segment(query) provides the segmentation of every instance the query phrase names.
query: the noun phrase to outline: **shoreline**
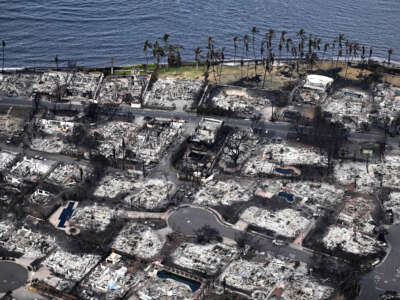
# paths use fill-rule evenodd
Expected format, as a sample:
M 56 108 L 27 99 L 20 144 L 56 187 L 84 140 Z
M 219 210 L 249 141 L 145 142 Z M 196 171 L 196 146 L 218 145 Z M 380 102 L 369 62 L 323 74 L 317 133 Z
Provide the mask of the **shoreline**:
M 390 65 L 386 62 L 386 59 L 381 57 L 376 57 L 374 56 L 369 59 L 365 59 L 366 64 L 377 64 L 383 67 L 391 69 L 400 69 L 400 61 L 391 60 Z M 53 64 L 49 65 L 37 66 L 11 67 L 5 67 L 4 70 L 6 72 L 13 72 L 35 70 L 41 70 L 54 69 L 57 67 Z M 150 66 L 154 66 L 156 64 L 152 62 L 153 63 L 146 64 L 140 63 L 136 64 L 120 65 L 114 65 L 113 68 L 118 70 L 123 69 L 143 68 L 144 65 Z M 294 62 L 298 60 L 301 62 L 305 62 L 305 58 L 299 58 L 284 57 L 280 58 L 275 58 L 274 66 L 279 66 L 281 62 L 285 63 Z M 91 70 L 95 71 L 98 70 L 111 69 L 111 63 L 110 65 L 98 66 L 93 66 L 77 65 L 76 68 L 86 70 Z M 239 58 L 233 59 L 228 59 L 223 62 L 223 66 L 240 67 L 240 63 L 242 59 L 238 57 Z M 343 57 L 338 59 L 335 56 L 334 58 L 330 57 L 331 58 L 318 59 L 318 63 L 323 62 L 335 62 L 337 61 L 341 63 L 345 62 L 347 58 Z M 194 68 L 197 62 L 189 60 L 182 62 L 182 66 L 188 66 L 193 65 Z M 251 58 L 247 59 L 243 59 L 244 64 L 251 63 L 256 61 L 261 62 L 260 58 L 254 59 Z M 352 59 L 350 63 L 353 64 L 361 63 L 362 59 L 357 57 Z M 74 69 L 71 67 L 58 66 L 58 69 L 62 70 L 69 69 Z M 162 62 L 158 65 L 162 66 L 166 66 L 168 63 Z M 203 66 L 204 61 L 199 61 L 199 67 Z M 0 71 L 1 74 L 1 68 Z

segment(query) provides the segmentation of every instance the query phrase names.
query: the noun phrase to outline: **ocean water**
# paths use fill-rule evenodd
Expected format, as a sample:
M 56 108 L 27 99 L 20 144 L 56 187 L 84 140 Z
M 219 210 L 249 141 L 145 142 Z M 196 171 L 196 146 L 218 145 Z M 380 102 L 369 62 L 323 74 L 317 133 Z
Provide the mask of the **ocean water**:
M 206 47 L 208 36 L 213 36 L 217 46 L 226 48 L 227 57 L 233 54 L 233 35 L 242 36 L 250 31 L 252 26 L 259 28 L 258 42 L 269 28 L 288 31 L 288 37 L 295 37 L 295 33 L 301 28 L 322 38 L 322 45 L 342 32 L 348 40 L 374 46 L 376 56 L 387 57 L 387 48 L 394 48 L 393 60 L 400 60 L 400 36 L 398 28 L 398 19 L 400 15 L 400 0 L 229 0 L 149 0 L 145 1 L 101 0 L 0 0 L 0 39 L 6 41 L 6 66 L 11 67 L 50 65 L 57 54 L 60 60 L 66 59 L 75 60 L 79 65 L 96 66 L 109 65 L 112 56 L 116 65 L 139 63 L 146 62 L 143 46 L 144 41 L 159 39 L 166 33 L 171 35 L 170 42 L 184 46 L 184 60 L 194 60 L 193 50 L 197 47 Z

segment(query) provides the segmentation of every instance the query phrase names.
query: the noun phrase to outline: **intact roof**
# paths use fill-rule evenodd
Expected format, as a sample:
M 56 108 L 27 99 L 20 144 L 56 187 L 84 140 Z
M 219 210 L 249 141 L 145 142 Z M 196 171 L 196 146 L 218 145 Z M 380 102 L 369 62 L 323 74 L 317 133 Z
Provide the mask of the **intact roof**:
M 305 85 L 304 86 L 304 87 L 314 89 L 325 91 L 328 86 L 334 81 L 332 78 L 325 76 L 313 74 L 307 76 Z

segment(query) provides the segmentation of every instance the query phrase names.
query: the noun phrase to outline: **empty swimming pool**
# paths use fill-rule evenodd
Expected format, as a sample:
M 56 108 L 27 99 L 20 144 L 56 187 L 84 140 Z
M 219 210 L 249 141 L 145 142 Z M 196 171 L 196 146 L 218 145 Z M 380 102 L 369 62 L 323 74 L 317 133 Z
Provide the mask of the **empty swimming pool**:
M 160 278 L 167 278 L 172 279 L 179 282 L 183 283 L 189 286 L 193 292 L 197 291 L 200 287 L 201 284 L 199 282 L 180 276 L 164 270 L 160 270 L 162 271 L 158 271 L 157 276 Z

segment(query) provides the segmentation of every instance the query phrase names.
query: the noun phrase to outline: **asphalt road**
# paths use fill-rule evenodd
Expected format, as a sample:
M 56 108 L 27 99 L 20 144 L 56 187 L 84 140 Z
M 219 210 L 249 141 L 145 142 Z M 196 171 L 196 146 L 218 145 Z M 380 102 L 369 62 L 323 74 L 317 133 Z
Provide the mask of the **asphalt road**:
M 196 231 L 207 225 L 218 231 L 221 236 L 230 239 L 235 240 L 242 232 L 222 223 L 214 213 L 206 209 L 194 207 L 180 207 L 169 215 L 168 220 L 169 226 L 175 231 L 187 235 L 195 234 Z M 289 245 L 281 246 L 275 246 L 269 238 L 256 234 L 248 233 L 247 240 L 247 244 L 251 245 L 258 250 L 272 253 L 277 255 L 281 255 L 310 264 L 312 261 L 312 253 L 305 250 L 296 249 Z
M 179 119 L 188 122 L 196 123 L 200 121 L 203 116 L 194 113 L 171 111 L 147 109 L 141 109 L 126 107 L 118 107 L 114 114 L 121 115 L 127 115 L 175 119 Z M 239 119 L 216 116 L 210 116 L 210 117 L 224 121 L 225 124 L 232 127 L 247 128 L 255 128 L 275 131 L 279 134 L 285 135 L 289 133 L 296 133 L 295 125 L 285 122 L 266 122 L 260 121 L 256 122 L 248 119 Z M 385 138 L 384 134 L 364 133 L 359 133 L 355 132 L 350 134 L 349 139 L 357 141 L 363 141 L 370 142 L 377 141 L 382 142 L 386 140 L 387 143 L 399 143 L 399 138 Z M 32 107 L 32 101 L 25 97 L 14 97 L 0 96 L 0 105 Z M 45 107 L 52 108 L 56 106 L 77 111 L 83 111 L 84 105 L 79 104 L 57 103 L 42 101 L 41 100 L 40 105 Z
M 27 280 L 28 276 L 28 271 L 23 267 L 17 264 L 10 262 L 2 261 L 4 262 L 0 262 L 0 293 L 11 291 L 19 287 L 24 285 Z

